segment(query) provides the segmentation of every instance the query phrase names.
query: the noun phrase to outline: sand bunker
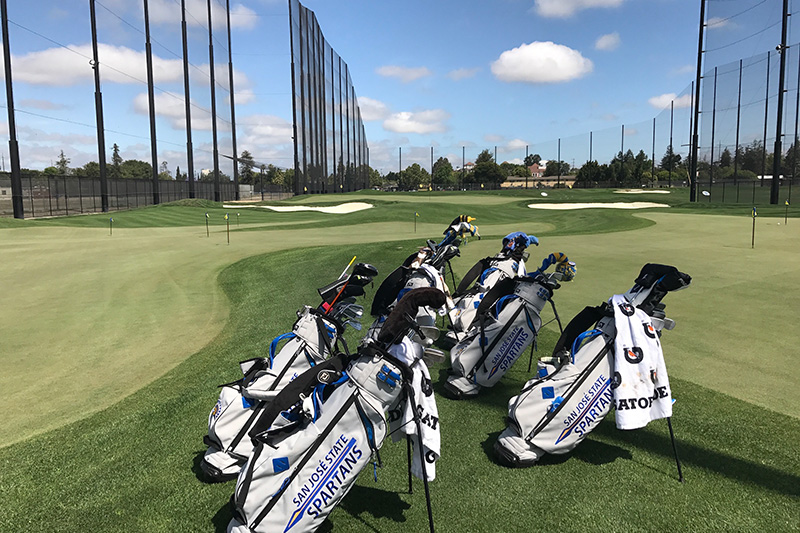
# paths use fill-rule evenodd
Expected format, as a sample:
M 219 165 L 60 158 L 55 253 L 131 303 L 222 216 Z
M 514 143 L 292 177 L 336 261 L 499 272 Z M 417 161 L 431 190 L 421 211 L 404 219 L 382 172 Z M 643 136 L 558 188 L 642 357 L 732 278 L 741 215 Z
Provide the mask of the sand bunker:
M 666 190 L 654 189 L 647 190 L 639 189 L 625 189 L 621 190 L 615 190 L 614 193 L 625 194 L 670 194 L 670 191 Z
M 535 209 L 562 210 L 596 208 L 627 209 L 637 209 L 652 208 L 669 207 L 669 204 L 664 204 L 648 202 L 615 202 L 611 203 L 549 203 L 529 204 L 528 207 Z
M 250 205 L 246 206 L 242 205 L 223 205 L 224 208 L 240 209 L 245 208 L 253 208 L 268 209 L 277 212 L 287 212 L 312 211 L 333 214 L 346 214 L 372 208 L 372 204 L 360 202 L 351 202 L 333 206 L 325 206 L 321 207 L 300 205 L 296 206 L 262 206 Z

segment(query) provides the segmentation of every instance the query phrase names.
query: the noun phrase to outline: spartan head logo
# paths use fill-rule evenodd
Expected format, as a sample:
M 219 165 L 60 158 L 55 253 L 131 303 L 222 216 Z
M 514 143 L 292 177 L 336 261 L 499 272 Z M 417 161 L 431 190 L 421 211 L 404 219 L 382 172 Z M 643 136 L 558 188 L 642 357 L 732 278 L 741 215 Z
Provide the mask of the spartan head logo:
M 629 348 L 625 348 L 625 358 L 629 363 L 633 364 L 637 364 L 642 362 L 644 354 L 641 348 L 637 347 L 633 347 Z
M 421 383 L 421 387 L 422 391 L 426 397 L 430 397 L 433 393 L 432 383 L 431 380 L 423 377 Z
M 657 336 L 656 332 L 651 323 L 647 322 L 645 322 L 641 325 L 643 325 L 644 331 L 647 336 L 652 339 L 655 339 Z
M 614 374 L 611 381 L 610 388 L 613 390 L 619 387 L 621 383 L 622 377 L 621 379 L 621 374 L 618 372 L 614 372 Z
M 619 304 L 620 311 L 626 316 L 630 317 L 634 315 L 635 314 L 635 310 L 632 305 L 626 302 L 624 302 Z

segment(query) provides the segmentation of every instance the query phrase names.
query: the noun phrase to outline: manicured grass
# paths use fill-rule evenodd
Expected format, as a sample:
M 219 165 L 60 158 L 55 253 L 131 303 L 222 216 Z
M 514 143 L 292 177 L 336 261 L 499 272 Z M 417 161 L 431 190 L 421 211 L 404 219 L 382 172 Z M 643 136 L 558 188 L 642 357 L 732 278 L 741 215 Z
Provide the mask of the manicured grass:
M 674 376 L 671 380 L 676 398 L 674 424 L 687 483 L 678 483 L 665 423 L 657 422 L 637 432 L 618 432 L 610 417 L 572 455 L 548 459 L 535 468 L 512 470 L 495 464 L 490 448 L 504 425 L 506 402 L 526 380 L 526 365 L 520 361 L 499 384 L 474 401 L 456 402 L 438 396 L 443 450 L 431 488 L 437 530 L 444 532 L 526 532 L 535 529 L 563 531 L 651 531 L 746 530 L 788 531 L 800 524 L 800 459 L 795 450 L 800 421 L 711 390 Z M 129 531 L 168 532 L 223 531 L 230 517 L 227 504 L 235 483 L 207 485 L 196 479 L 207 415 L 219 392 L 215 385 L 237 378 L 237 361 L 265 352 L 270 339 L 288 327 L 300 302 L 316 301 L 314 280 L 328 280 L 332 266 L 348 261 L 352 246 L 292 250 L 246 258 L 221 271 L 219 282 L 230 303 L 230 315 L 218 337 L 156 381 L 112 406 L 78 422 L 0 449 L 0 531 Z M 321 531 L 390 532 L 427 531 L 427 520 L 422 485 L 416 480 L 413 496 L 407 493 L 404 445 L 386 442 L 381 454 L 384 464 L 375 483 L 367 471 Z M 584 304 L 597 303 L 586 292 L 603 292 L 603 299 L 624 279 L 623 291 L 635 273 L 605 271 L 611 279 L 595 290 L 578 283 L 581 275 L 593 281 L 588 255 L 574 284 L 556 292 L 564 319 L 575 311 L 571 298 Z M 678 329 L 664 334 L 665 350 L 671 374 L 675 375 L 678 339 L 688 335 L 685 324 L 693 319 L 679 303 L 697 299 L 701 283 L 664 300 L 680 321 Z M 374 263 L 386 274 L 416 247 L 417 240 L 358 246 L 359 257 Z M 551 350 L 557 336 L 551 325 L 542 331 L 540 353 Z M 436 391 L 440 394 L 445 368 L 432 368 Z M 478 256 L 484 240 L 466 247 Z

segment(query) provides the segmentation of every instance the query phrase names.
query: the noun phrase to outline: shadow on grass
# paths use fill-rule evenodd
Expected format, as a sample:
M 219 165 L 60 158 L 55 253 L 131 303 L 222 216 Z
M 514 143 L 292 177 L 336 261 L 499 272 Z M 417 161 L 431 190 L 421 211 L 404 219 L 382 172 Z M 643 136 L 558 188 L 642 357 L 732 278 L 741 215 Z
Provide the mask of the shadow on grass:
M 691 483 L 691 470 L 685 467 L 690 465 L 708 470 L 746 485 L 756 485 L 789 496 L 800 497 L 800 476 L 735 456 L 692 444 L 676 439 L 677 452 L 683 467 L 683 471 L 688 483 Z M 607 423 L 599 426 L 597 430 L 600 434 L 626 445 L 637 447 L 668 458 L 675 459 L 669 437 L 646 430 L 626 432 L 615 431 L 613 424 Z M 676 471 L 662 472 L 672 477 L 677 477 Z M 757 450 L 741 450 L 757 454 Z M 665 421 L 655 421 L 654 424 L 659 423 L 667 424 Z
M 353 517 L 377 533 L 380 531 L 361 517 L 366 512 L 376 518 L 387 518 L 395 522 L 401 523 L 407 521 L 404 512 L 412 506 L 401 499 L 398 493 L 375 488 L 366 487 L 355 485 L 341 504 L 341 508 Z
M 536 464 L 537 468 L 563 464 L 573 457 L 581 461 L 597 466 L 612 463 L 618 459 L 633 460 L 632 454 L 627 450 L 621 447 L 593 440 L 586 440 L 577 447 L 573 452 L 564 454 L 545 454 Z M 505 467 L 509 466 L 498 460 L 493 447 L 501 431 L 488 434 L 486 439 L 481 444 L 485 454 L 492 463 Z
M 229 501 L 219 509 L 212 519 L 212 523 L 214 526 L 215 533 L 227 533 L 227 527 L 233 517 L 231 509 L 231 502 Z

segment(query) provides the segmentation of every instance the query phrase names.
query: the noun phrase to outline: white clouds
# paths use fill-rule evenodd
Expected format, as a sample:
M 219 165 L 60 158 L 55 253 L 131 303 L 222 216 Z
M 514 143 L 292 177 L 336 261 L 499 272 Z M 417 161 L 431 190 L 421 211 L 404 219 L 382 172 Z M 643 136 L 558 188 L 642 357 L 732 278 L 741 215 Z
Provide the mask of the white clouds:
M 726 28 L 731 29 L 735 28 L 737 26 L 728 19 L 719 17 L 713 17 L 708 19 L 706 23 L 706 27 L 710 30 L 717 30 Z
M 653 107 L 660 110 L 669 107 L 671 102 L 674 102 L 674 108 L 691 108 L 691 95 L 683 95 L 679 97 L 674 93 L 666 93 L 649 99 L 648 98 L 648 103 Z
M 536 84 L 559 83 L 581 78 L 593 70 L 593 65 L 591 61 L 585 58 L 577 51 L 565 46 L 549 42 L 534 42 L 503 52 L 498 59 L 491 64 L 492 73 L 501 81 L 512 82 L 523 82 Z
M 244 133 L 241 140 L 241 146 L 248 146 L 261 147 L 262 150 L 267 147 L 284 146 L 293 146 L 292 142 L 293 128 L 292 123 L 280 117 L 269 115 L 258 114 L 245 117 L 243 119 L 244 126 L 242 128 Z M 257 155 L 258 150 L 252 152 Z
M 525 141 L 520 139 L 513 139 L 506 144 L 506 151 L 514 151 L 519 150 L 524 148 L 529 144 Z
M 388 65 L 386 66 L 382 66 L 376 69 L 376 73 L 382 76 L 394 78 L 398 79 L 404 83 L 408 83 L 433 74 L 427 67 L 405 67 L 393 65 Z
M 447 73 L 447 77 L 454 81 L 460 81 L 464 79 L 472 78 L 477 74 L 480 69 L 476 67 L 477 68 L 461 68 L 453 70 Z
M 610 8 L 619 7 L 625 0 L 536 0 L 534 9 L 537 14 L 544 17 L 553 18 L 568 18 L 583 10 L 591 8 Z
M 493 134 L 487 134 L 483 136 L 484 141 L 491 143 L 500 143 L 504 141 L 505 137 L 501 135 Z
M 385 130 L 397 133 L 415 133 L 419 134 L 436 133 L 442 133 L 447 131 L 446 121 L 450 118 L 450 114 L 443 110 L 439 109 L 412 112 L 401 112 L 395 113 L 390 116 L 382 123 Z
M 388 106 L 383 102 L 367 97 L 358 97 L 358 105 L 361 112 L 361 117 L 363 121 L 371 121 L 382 120 L 388 117 L 390 113 Z
M 612 51 L 617 49 L 621 45 L 621 40 L 618 32 L 614 32 L 612 33 L 603 35 L 597 39 L 594 46 L 596 50 L 603 51 Z
M 32 108 L 42 110 L 59 110 L 68 108 L 68 106 L 63 104 L 58 103 L 47 100 L 33 99 L 24 99 L 19 102 L 19 106 L 22 108 Z
M 181 20 L 181 4 L 172 0 L 149 0 L 149 12 L 151 24 L 167 24 L 172 25 Z M 258 16 L 254 11 L 240 4 L 233 4 L 231 8 L 231 14 L 230 18 L 231 28 L 251 29 L 257 24 Z M 207 25 L 207 0 L 186 0 L 186 6 L 187 12 L 193 13 L 194 17 L 187 15 L 187 25 Z M 226 30 L 227 26 L 225 9 L 217 3 L 212 1 L 212 18 L 213 28 Z

